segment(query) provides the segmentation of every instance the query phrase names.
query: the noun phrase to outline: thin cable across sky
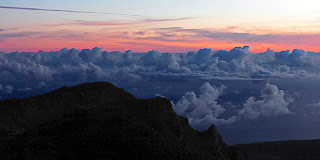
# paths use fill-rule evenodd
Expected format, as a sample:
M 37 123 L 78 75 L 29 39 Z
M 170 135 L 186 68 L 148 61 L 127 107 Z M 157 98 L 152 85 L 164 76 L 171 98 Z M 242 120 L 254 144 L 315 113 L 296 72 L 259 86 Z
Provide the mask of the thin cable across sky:
M 145 17 L 143 18 L 147 17 L 147 16 L 131 14 L 120 13 L 104 12 L 85 11 L 68 10 L 53 9 L 37 8 L 21 7 L 4 6 L 0 6 L 0 9 L 10 9 L 21 10 L 38 11 L 56 12 L 60 12 L 75 13 L 92 14 L 101 14 L 112 15 L 123 16 L 140 17 Z

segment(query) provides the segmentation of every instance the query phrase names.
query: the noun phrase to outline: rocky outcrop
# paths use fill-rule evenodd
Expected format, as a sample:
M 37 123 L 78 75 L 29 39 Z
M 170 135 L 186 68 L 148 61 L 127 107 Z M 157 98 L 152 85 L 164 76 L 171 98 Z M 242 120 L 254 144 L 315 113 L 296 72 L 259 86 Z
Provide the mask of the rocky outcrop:
M 9 159 L 206 159 L 229 160 L 242 160 L 246 159 L 246 154 L 237 148 L 233 147 L 229 147 L 225 144 L 213 125 L 206 131 L 200 132 L 190 127 L 187 119 L 176 115 L 173 110 L 170 101 L 164 98 L 142 99 L 137 99 L 132 95 L 126 92 L 122 89 L 116 87 L 109 83 L 101 82 L 87 83 L 72 87 L 64 87 L 49 93 L 25 99 L 11 99 L 0 101 L 0 140 L 2 144 L 0 148 L 0 152 L 3 157 Z

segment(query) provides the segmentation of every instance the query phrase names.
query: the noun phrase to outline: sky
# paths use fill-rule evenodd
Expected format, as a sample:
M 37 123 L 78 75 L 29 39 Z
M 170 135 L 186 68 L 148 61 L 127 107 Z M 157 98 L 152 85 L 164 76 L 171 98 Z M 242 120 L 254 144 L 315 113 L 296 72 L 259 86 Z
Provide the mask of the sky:
M 316 0 L 284 0 L 280 1 L 272 0 L 265 1 L 243 0 L 227 0 L 223 1 L 213 0 L 167 0 L 157 1 L 137 0 L 133 1 L 129 0 L 93 0 L 89 1 L 81 0 L 55 1 L 41 0 L 12 0 L 10 1 L 0 1 L 0 17 L 1 21 L 0 28 L 0 50 L 5 52 L 22 51 L 35 51 L 42 50 L 46 51 L 59 50 L 63 48 L 75 48 L 80 49 L 102 47 L 108 51 L 122 51 L 131 50 L 135 52 L 146 52 L 152 50 L 164 52 L 179 52 L 196 51 L 202 48 L 210 48 L 214 50 L 229 50 L 237 46 L 249 45 L 252 52 L 264 52 L 269 48 L 276 51 L 299 49 L 309 51 L 320 52 L 320 29 L 320 11 L 317 7 L 320 3 Z M 114 14 L 106 14 L 71 12 L 66 11 L 101 12 Z M 35 9 L 42 9 L 61 10 L 54 12 Z M 9 9 L 3 7 L 21 7 L 20 9 Z M 22 8 L 34 8 L 27 10 Z

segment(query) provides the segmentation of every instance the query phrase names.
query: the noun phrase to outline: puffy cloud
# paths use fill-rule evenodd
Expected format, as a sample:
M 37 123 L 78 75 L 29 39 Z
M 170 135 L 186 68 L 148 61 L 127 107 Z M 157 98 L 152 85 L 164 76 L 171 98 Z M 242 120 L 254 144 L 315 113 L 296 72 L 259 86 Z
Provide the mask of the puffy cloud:
M 1 83 L 10 83 L 10 85 L 18 85 L 20 86 L 26 82 L 29 83 L 25 85 L 37 88 L 41 88 L 47 85 L 51 85 L 55 84 L 60 85 L 67 81 L 77 83 L 81 82 L 94 81 L 130 80 L 136 80 L 142 78 L 134 71 L 139 70 L 144 70 L 145 67 L 141 67 L 139 60 L 141 56 L 139 55 L 133 57 L 131 52 L 121 53 L 113 53 L 103 52 L 101 48 L 95 48 L 91 50 L 84 50 L 80 51 L 75 49 L 65 49 L 55 52 L 26 52 L 20 53 L 16 52 L 10 53 L 0 53 L 0 76 L 6 78 L 0 80 Z
M 225 111 L 225 110 L 222 106 L 217 104 L 217 100 L 219 96 L 223 93 L 223 90 L 227 87 L 223 85 L 219 88 L 211 86 L 207 81 L 200 89 L 200 95 L 198 96 L 193 92 L 187 92 L 178 102 L 175 106 L 175 110 L 178 114 L 183 115 L 188 114 L 197 117 L 199 117 L 204 118 L 207 113 L 211 113 L 215 115 L 215 117 L 217 117 Z M 205 112 L 208 111 L 210 112 Z
M 14 91 L 14 87 L 10 86 L 11 85 L 6 85 L 4 88 L 6 94 L 10 94 Z
M 279 90 L 277 86 L 273 85 L 267 84 L 264 89 L 261 90 L 261 100 L 257 100 L 253 97 L 251 97 L 243 104 L 244 108 L 239 111 L 239 116 L 246 117 L 244 118 L 254 119 L 261 116 L 269 117 L 276 116 L 284 114 L 289 114 L 291 113 L 288 107 L 290 103 L 292 103 L 294 99 L 287 95 L 283 90 Z
M 236 117 L 232 117 L 229 119 L 220 118 L 219 116 L 227 110 L 216 101 L 222 94 L 224 89 L 228 88 L 223 85 L 220 87 L 212 86 L 207 82 L 202 85 L 200 89 L 200 94 L 198 95 L 193 92 L 188 92 L 174 105 L 174 109 L 177 114 L 183 116 L 188 117 L 190 125 L 194 127 L 200 129 L 209 127 L 212 123 L 219 124 L 224 124 L 233 123 L 236 119 Z
M 188 118 L 189 122 L 191 126 L 199 130 L 203 130 L 208 128 L 212 124 L 218 125 L 223 124 L 230 124 L 242 119 L 254 119 L 262 116 L 267 117 L 272 117 L 292 113 L 289 109 L 289 104 L 295 100 L 292 98 L 282 90 L 278 89 L 278 87 L 274 85 L 268 84 L 261 91 L 261 100 L 257 100 L 253 97 L 248 98 L 244 104 L 235 106 L 230 102 L 224 103 L 224 106 L 220 105 L 217 101 L 227 87 L 223 85 L 220 87 L 211 86 L 208 82 L 201 86 L 199 95 L 193 92 L 188 92 L 177 101 L 177 103 L 173 103 L 174 110 L 177 114 Z M 234 110 L 236 106 L 237 107 L 243 107 L 239 110 L 234 115 L 227 118 L 223 118 L 222 115 L 228 110 Z
M 158 93 L 153 96 L 156 97 L 167 98 L 167 97 Z

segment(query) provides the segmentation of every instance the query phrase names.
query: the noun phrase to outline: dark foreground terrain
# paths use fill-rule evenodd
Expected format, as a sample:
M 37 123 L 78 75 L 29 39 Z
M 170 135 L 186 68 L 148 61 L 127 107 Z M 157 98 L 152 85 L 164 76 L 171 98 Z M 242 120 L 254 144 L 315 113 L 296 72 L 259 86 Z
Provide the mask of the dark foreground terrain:
M 248 151 L 249 159 L 250 160 L 320 160 L 320 140 L 294 140 L 290 141 L 267 142 L 249 144 L 235 145 L 247 151 Z
M 64 87 L 49 93 L 25 99 L 11 99 L 0 101 L 0 160 L 43 160 L 62 159 L 91 160 L 128 159 L 173 160 L 177 159 L 186 160 L 201 159 L 224 160 L 247 160 L 246 153 L 235 147 L 230 147 L 225 144 L 213 125 L 206 131 L 200 132 L 191 128 L 188 123 L 187 119 L 176 115 L 173 110 L 170 101 L 164 98 L 144 99 L 137 99 L 132 95 L 108 83 L 87 83 L 72 87 Z

